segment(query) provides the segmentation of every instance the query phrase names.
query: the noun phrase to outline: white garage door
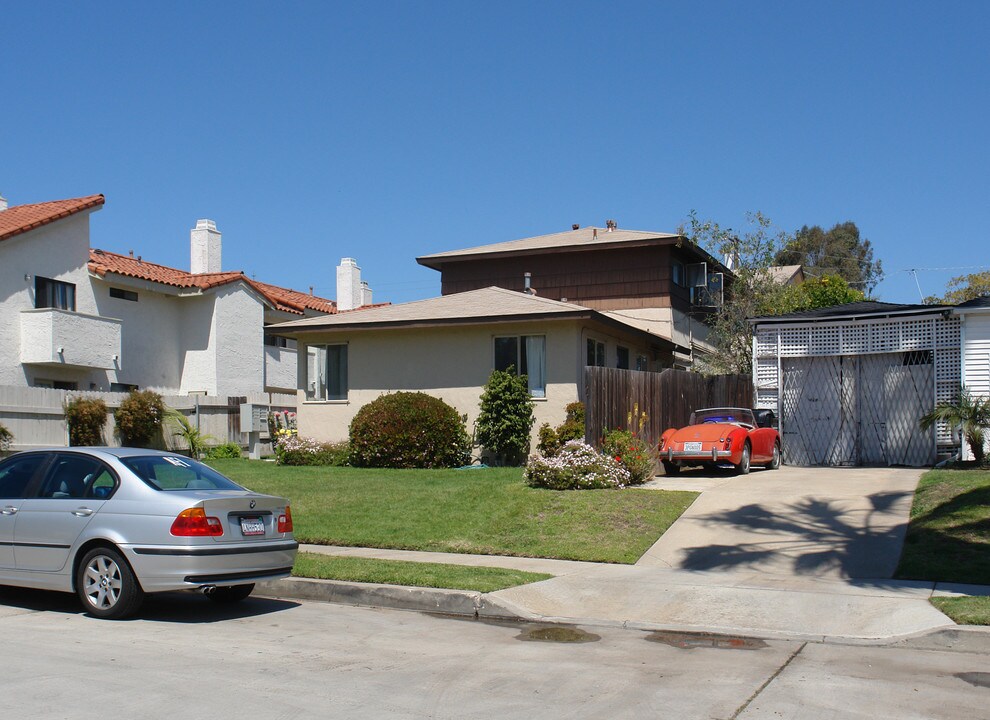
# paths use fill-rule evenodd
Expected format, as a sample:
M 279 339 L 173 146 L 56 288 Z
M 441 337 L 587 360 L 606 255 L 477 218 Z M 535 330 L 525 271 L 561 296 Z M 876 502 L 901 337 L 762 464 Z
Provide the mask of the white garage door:
M 785 461 L 789 464 L 805 466 L 882 465 L 926 466 L 937 459 L 934 431 L 921 431 L 918 420 L 932 406 L 935 390 L 932 351 L 921 351 L 864 355 L 782 358 L 782 426 Z

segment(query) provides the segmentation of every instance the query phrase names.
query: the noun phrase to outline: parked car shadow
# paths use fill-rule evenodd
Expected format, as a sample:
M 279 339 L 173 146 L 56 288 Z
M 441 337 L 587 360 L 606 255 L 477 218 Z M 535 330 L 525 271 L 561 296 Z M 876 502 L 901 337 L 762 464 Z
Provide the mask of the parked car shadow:
M 299 603 L 285 600 L 252 596 L 242 602 L 228 605 L 214 602 L 197 593 L 185 592 L 149 594 L 133 620 L 192 624 L 197 623 L 212 623 L 271 614 L 297 607 Z M 0 591 L 0 607 L 73 615 L 82 615 L 86 612 L 75 595 L 69 593 L 1 586 Z
M 912 495 L 906 492 L 883 492 L 868 496 L 870 508 L 856 513 L 840 508 L 834 502 L 810 498 L 772 509 L 759 504 L 749 504 L 730 511 L 700 516 L 694 519 L 701 523 L 722 525 L 760 537 L 756 540 L 732 544 L 715 544 L 685 548 L 681 569 L 693 570 L 740 569 L 761 570 L 771 566 L 784 564 L 796 575 L 815 576 L 834 574 L 848 578 L 891 578 L 897 566 L 907 527 L 906 523 L 891 524 L 874 522 L 875 515 L 888 513 L 894 504 Z

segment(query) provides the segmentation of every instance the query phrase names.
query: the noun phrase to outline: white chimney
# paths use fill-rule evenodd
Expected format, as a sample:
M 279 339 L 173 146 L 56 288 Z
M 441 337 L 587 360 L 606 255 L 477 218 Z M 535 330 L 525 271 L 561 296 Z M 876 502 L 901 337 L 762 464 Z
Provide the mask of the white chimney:
M 8 209 L 8 202 L 1 194 L 0 196 L 0 212 L 1 212 Z
M 360 269 L 353 258 L 342 258 L 340 264 L 336 269 L 337 276 L 336 287 L 336 298 L 338 311 L 351 310 L 361 306 L 362 302 L 362 293 L 360 275 Z
M 191 273 L 196 274 L 221 272 L 221 234 L 218 230 L 214 221 L 207 219 L 200 219 L 190 233 L 191 263 L 190 262 Z
M 360 284 L 361 292 L 361 301 L 360 306 L 366 306 L 372 304 L 372 291 L 367 282 L 362 280 Z

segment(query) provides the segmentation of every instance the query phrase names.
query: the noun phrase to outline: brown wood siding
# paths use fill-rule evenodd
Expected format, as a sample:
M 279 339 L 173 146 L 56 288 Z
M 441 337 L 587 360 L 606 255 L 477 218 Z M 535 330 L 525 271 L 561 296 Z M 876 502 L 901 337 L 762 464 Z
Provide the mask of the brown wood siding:
M 540 297 L 571 302 L 600 310 L 672 306 L 685 312 L 689 307 L 689 290 L 672 283 L 671 264 L 672 255 L 685 264 L 693 260 L 669 246 L 654 247 L 615 248 L 604 250 L 576 251 L 518 257 L 450 262 L 442 265 L 442 295 L 458 293 L 494 285 L 516 291 L 524 290 L 524 272 L 532 273 L 532 286 Z

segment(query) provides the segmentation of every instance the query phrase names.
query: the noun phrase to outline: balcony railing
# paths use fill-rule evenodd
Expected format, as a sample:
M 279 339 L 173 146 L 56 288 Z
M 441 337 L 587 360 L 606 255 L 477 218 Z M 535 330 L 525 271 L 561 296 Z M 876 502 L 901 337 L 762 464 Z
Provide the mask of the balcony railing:
M 51 308 L 21 311 L 20 360 L 22 364 L 51 365 L 104 369 L 122 369 L 121 342 L 122 320 Z

